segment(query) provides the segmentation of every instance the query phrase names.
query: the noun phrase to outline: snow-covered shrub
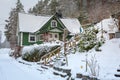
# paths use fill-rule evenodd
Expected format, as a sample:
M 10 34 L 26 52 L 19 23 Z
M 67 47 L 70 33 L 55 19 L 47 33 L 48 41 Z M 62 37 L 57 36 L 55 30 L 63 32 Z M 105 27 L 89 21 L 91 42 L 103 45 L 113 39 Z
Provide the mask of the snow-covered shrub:
M 96 40 L 95 42 L 96 38 L 96 35 L 94 31 L 90 28 L 85 29 L 85 32 L 80 35 L 81 36 L 80 40 L 79 47 L 80 50 L 78 51 L 83 52 L 88 51 L 93 48 L 96 44 Z
M 32 52 L 31 50 L 29 54 L 28 52 L 23 55 L 22 58 L 25 60 L 35 62 L 40 60 L 40 57 L 39 50 L 35 48 Z
M 31 48 L 30 50 L 25 52 L 22 56 L 22 60 L 23 59 L 27 61 L 34 62 L 40 61 L 41 57 L 46 54 L 59 47 L 61 46 L 57 45 L 52 46 L 48 46 L 44 45 L 46 46 L 42 45 L 44 46 L 39 46 Z
M 79 51 L 82 52 L 86 52 L 94 48 L 96 48 L 96 50 L 100 48 L 99 47 L 103 44 L 101 44 L 102 42 L 98 40 L 97 39 L 97 35 L 96 35 L 98 32 L 98 30 L 96 30 L 92 27 L 90 27 L 86 29 L 85 28 L 84 33 L 80 34 L 79 46 L 78 44 L 79 48 Z

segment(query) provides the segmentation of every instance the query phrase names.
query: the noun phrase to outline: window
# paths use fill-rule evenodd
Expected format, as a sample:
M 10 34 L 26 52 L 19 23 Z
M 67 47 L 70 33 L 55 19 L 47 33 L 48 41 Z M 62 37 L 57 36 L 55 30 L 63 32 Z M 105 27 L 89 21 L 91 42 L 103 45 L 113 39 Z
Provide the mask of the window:
M 52 38 L 52 34 L 50 34 L 50 38 Z
M 56 20 L 52 20 L 51 23 L 51 27 L 57 27 L 57 21 Z
M 55 34 L 55 38 L 57 38 L 57 34 Z
M 36 36 L 33 34 L 29 34 L 29 42 L 36 42 Z
M 43 40 L 44 38 L 42 33 L 40 36 L 40 40 Z

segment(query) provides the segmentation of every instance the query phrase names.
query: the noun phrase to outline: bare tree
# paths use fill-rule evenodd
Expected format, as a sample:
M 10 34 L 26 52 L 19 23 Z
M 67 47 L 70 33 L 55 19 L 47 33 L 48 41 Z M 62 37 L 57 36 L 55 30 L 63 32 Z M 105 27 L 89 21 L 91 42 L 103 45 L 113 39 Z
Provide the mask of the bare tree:
M 99 76 L 99 72 L 100 68 L 96 59 L 95 55 L 90 57 L 92 58 L 91 59 L 87 61 L 88 66 L 89 70 L 91 76 L 95 77 Z

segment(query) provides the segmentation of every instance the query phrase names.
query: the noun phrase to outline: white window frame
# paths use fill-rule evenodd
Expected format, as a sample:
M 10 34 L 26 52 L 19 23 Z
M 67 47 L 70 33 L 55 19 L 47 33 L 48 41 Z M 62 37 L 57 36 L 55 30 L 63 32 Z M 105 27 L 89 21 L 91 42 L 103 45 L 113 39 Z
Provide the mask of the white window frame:
M 44 41 L 44 36 L 45 35 L 41 34 L 39 35 L 40 39 L 39 41 Z
M 52 20 L 51 23 L 51 27 L 54 27 L 52 28 L 57 27 L 57 21 L 56 20 Z M 53 24 L 54 22 L 56 26 L 53 26 Z
M 36 42 L 36 35 L 34 34 L 29 33 L 29 42 Z M 31 41 L 30 38 L 31 37 L 35 37 L 35 41 Z

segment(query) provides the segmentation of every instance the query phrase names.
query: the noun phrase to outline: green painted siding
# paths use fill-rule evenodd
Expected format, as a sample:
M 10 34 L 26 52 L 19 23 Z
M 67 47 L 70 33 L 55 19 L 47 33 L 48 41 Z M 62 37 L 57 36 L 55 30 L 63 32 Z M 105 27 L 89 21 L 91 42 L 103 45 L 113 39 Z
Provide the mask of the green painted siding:
M 29 33 L 25 33 L 24 31 L 23 36 L 23 41 L 22 45 L 27 46 L 27 45 L 40 44 L 43 42 L 41 41 L 33 42 L 29 42 Z
M 60 30 L 61 31 L 62 31 L 61 33 L 60 31 L 59 34 L 59 39 L 62 40 L 63 36 L 63 29 L 65 28 L 64 24 L 57 18 L 54 16 L 44 25 L 43 25 L 41 29 L 40 28 L 37 32 L 36 31 L 37 35 L 47 33 L 45 32 L 49 33 L 48 32 L 54 33 L 58 33 L 58 32 L 51 32 L 52 29 L 56 29 L 55 28 Z M 23 32 L 23 37 L 21 38 L 21 36 L 20 34 L 20 39 L 21 39 L 24 39 L 21 41 L 23 41 L 22 44 L 24 46 L 36 44 L 40 44 L 43 42 L 41 41 L 33 42 L 29 42 L 29 33 L 25 32 Z M 56 20 L 57 22 L 57 27 L 51 27 L 51 22 L 52 20 Z
M 49 32 L 49 30 L 53 29 L 51 26 L 51 22 L 52 20 L 56 20 L 57 22 L 57 28 L 63 31 L 63 27 L 65 26 L 62 26 L 56 17 L 51 18 L 39 31 L 41 31 L 37 34 L 46 33 L 44 32 Z
M 46 33 L 47 32 L 51 32 L 50 30 L 55 29 L 55 28 L 61 30 L 59 31 L 63 31 L 63 30 L 65 27 L 61 22 L 59 19 L 54 16 L 54 17 L 49 20 L 39 31 L 38 33 L 37 31 L 37 35 Z M 52 20 L 56 20 L 57 22 L 57 27 L 53 28 L 52 26 L 51 28 L 51 22 Z M 63 32 L 60 32 L 59 35 L 59 39 L 62 40 L 63 36 L 62 37 Z M 57 32 L 52 32 L 53 33 L 59 33 Z

